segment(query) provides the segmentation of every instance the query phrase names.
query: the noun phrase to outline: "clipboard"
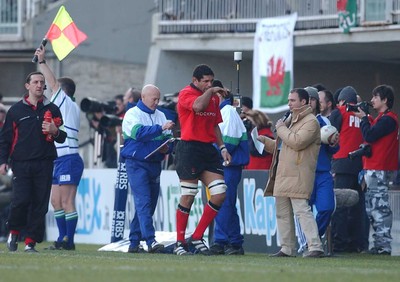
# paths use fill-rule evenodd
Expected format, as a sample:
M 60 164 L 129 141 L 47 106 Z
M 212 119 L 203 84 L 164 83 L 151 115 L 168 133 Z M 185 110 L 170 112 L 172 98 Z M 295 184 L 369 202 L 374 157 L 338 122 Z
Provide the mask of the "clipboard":
M 164 146 L 169 143 L 173 142 L 177 139 L 175 138 L 171 138 L 169 139 L 164 142 L 158 147 L 146 156 L 144 159 L 148 159 L 150 157 L 158 151 Z

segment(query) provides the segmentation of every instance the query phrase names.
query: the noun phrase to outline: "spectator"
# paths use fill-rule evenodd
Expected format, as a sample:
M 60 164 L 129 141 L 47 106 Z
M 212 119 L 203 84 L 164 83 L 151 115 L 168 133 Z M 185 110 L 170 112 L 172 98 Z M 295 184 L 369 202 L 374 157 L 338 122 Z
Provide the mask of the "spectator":
M 317 83 L 315 84 L 314 84 L 310 87 L 316 88 L 318 92 L 321 91 L 323 91 L 327 89 L 322 83 Z
M 247 118 L 252 122 L 252 128 L 248 131 L 249 136 L 248 138 L 249 142 L 250 154 L 250 159 L 249 163 L 246 167 L 246 169 L 256 169 L 269 170 L 271 165 L 272 159 L 272 154 L 268 153 L 269 152 L 264 151 L 260 154 L 256 148 L 253 140 L 251 136 L 250 137 L 250 132 L 254 127 L 257 128 L 258 135 L 266 136 L 272 139 L 275 139 L 274 135 L 271 129 L 273 124 L 267 115 L 260 111 L 256 110 L 249 110 L 246 114 Z
M 125 108 L 126 110 L 124 103 L 124 95 L 120 94 L 119 94 L 114 97 L 115 105 L 115 115 L 120 118 L 123 118 L 125 113 Z
M 4 124 L 7 111 L 6 110 L 5 106 L 1 103 L 0 104 L 0 130 L 1 130 Z
M 248 111 L 253 109 L 253 102 L 251 98 L 244 96 L 241 98 L 242 106 L 242 112 L 247 113 L 245 112 L 249 112 Z
M 11 175 L 7 174 L 2 176 L 0 173 L 0 242 L 6 238 L 7 238 L 6 223 L 8 217 L 8 213 L 10 204 L 11 194 Z M 6 109 L 4 105 L 0 103 L 0 132 L 3 127 L 6 115 Z
M 137 102 L 139 101 L 141 96 L 141 92 L 137 89 L 133 87 L 130 87 L 125 93 L 123 99 L 125 107 L 126 112 L 127 111 L 132 107 L 136 106 Z
M 336 108 L 336 104 L 334 100 L 333 94 L 328 90 L 322 90 L 318 92 L 320 108 L 320 112 L 321 116 L 328 118 L 333 110 Z

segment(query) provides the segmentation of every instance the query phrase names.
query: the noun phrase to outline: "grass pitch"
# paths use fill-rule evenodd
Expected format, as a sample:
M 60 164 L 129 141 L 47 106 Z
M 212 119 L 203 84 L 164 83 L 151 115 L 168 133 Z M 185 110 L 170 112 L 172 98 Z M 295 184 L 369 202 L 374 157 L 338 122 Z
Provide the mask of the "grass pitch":
M 77 244 L 77 251 L 57 251 L 43 250 L 51 243 L 44 243 L 37 245 L 38 254 L 23 253 L 23 243 L 19 243 L 19 252 L 9 253 L 4 242 L 0 247 L 0 281 L 28 281 L 32 282 L 53 281 L 61 282 L 68 281 L 74 282 L 81 281 L 109 282 L 114 281 L 186 281 L 190 282 L 233 281 L 247 282 L 254 281 L 303 281 L 307 282 L 328 281 L 380 281 L 400 281 L 400 257 L 378 256 L 363 254 L 347 254 L 318 259 L 304 258 L 300 257 L 292 258 L 271 258 L 264 254 L 247 253 L 243 256 L 197 256 L 181 257 L 164 254 L 133 254 L 114 252 L 102 252 L 96 251 L 102 246 L 96 245 Z

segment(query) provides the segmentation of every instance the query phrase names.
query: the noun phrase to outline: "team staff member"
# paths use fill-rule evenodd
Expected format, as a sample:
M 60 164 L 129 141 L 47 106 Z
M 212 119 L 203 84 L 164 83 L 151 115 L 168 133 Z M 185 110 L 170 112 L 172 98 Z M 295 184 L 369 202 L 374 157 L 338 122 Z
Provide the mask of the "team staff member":
M 140 241 L 145 240 L 147 244 L 149 253 L 161 252 L 165 247 L 155 240 L 155 231 L 152 217 L 153 217 L 159 196 L 160 186 L 161 162 L 164 158 L 166 153 L 172 152 L 172 145 L 164 145 L 158 152 L 147 158 L 145 158 L 165 141 L 173 136 L 171 130 L 174 125 L 173 121 L 167 121 L 166 117 L 161 111 L 157 110 L 157 106 L 160 100 L 160 90 L 155 86 L 150 84 L 143 87 L 141 99 L 136 106 L 128 110 L 124 117 L 122 125 L 122 130 L 124 138 L 124 146 L 121 152 L 121 156 L 125 159 L 126 168 L 135 206 L 135 214 L 130 226 L 130 244 L 128 252 L 133 253 L 141 252 Z
M 372 238 L 374 247 L 369 251 L 373 254 L 391 254 L 391 242 L 392 212 L 389 203 L 389 197 L 388 192 L 389 181 L 393 178 L 394 174 L 398 169 L 398 150 L 399 146 L 398 135 L 398 116 L 391 110 L 394 103 L 394 91 L 392 87 L 387 85 L 381 85 L 373 89 L 371 102 L 374 109 L 378 112 L 378 116 L 370 122 L 368 116 L 359 107 L 359 112 L 354 114 L 361 119 L 361 129 L 364 140 L 370 144 L 372 153 L 370 157 L 365 157 L 363 167 L 365 171 L 365 181 L 367 186 L 365 203 L 368 217 L 374 231 Z
M 215 219 L 214 245 L 210 247 L 210 251 L 214 254 L 237 255 L 244 255 L 243 242 L 243 236 L 240 232 L 240 225 L 238 213 L 236 206 L 237 198 L 237 188 L 242 176 L 242 172 L 243 166 L 247 165 L 249 161 L 249 148 L 246 129 L 237 111 L 236 107 L 232 106 L 233 102 L 233 96 L 227 91 L 227 97 L 218 93 L 220 100 L 220 107 L 223 120 L 219 125 L 224 143 L 232 158 L 231 164 L 224 166 L 224 179 L 227 186 L 226 194 L 226 198 L 219 211 Z M 213 85 L 223 88 L 222 83 L 218 80 L 214 80 Z
M 193 249 L 195 253 L 206 255 L 211 254 L 203 239 L 203 233 L 216 216 L 225 198 L 226 185 L 223 176 L 223 168 L 219 151 L 213 146 L 215 142 L 220 149 L 223 160 L 227 166 L 231 161 L 231 157 L 223 143 L 219 126 L 222 120 L 219 104 L 218 92 L 226 94 L 224 89 L 219 87 L 211 87 L 215 75 L 209 66 L 202 64 L 193 69 L 192 83 L 180 91 L 177 107 L 179 120 L 181 124 L 181 138 L 176 147 L 176 170 L 180 180 L 181 196 L 176 215 L 177 241 L 174 251 L 177 255 L 189 255 L 188 249 Z M 210 199 L 205 207 L 201 218 L 194 232 L 186 245 L 185 240 L 185 232 L 191 207 L 198 190 L 198 179 L 210 189 Z
M 18 237 L 22 229 L 25 231 L 25 252 L 36 252 L 34 244 L 42 242 L 45 230 L 45 216 L 47 212 L 51 188 L 53 171 L 53 162 L 57 157 L 56 147 L 53 142 L 64 143 L 67 134 L 55 125 L 54 120 L 50 122 L 44 120 L 45 111 L 50 111 L 53 118 L 57 118 L 62 126 L 62 120 L 61 113 L 58 107 L 47 99 L 44 95 L 45 78 L 41 72 L 34 72 L 27 75 L 25 86 L 28 92 L 22 99 L 11 107 L 7 114 L 5 124 L 0 134 L 0 173 L 5 174 L 10 163 L 13 171 L 13 190 L 8 225 L 10 232 L 7 242 L 7 246 L 10 251 L 16 251 L 18 246 Z M 45 140 L 49 134 L 53 140 Z
M 333 179 L 331 172 L 331 163 L 332 155 L 339 151 L 339 135 L 329 144 L 321 144 L 320 151 L 319 151 L 313 192 L 310 199 L 310 204 L 311 206 L 315 205 L 317 212 L 316 219 L 320 238 L 324 235 L 327 228 L 330 223 L 332 214 L 334 212 L 335 204 L 335 198 L 333 186 L 334 186 Z M 321 128 L 326 125 L 330 125 L 330 122 L 328 118 L 324 117 L 320 114 L 320 102 L 319 95 L 316 88 L 312 87 L 306 87 L 305 90 L 310 94 L 310 105 L 313 110 L 313 113 L 316 117 Z
M 43 45 L 42 47 L 37 49 L 35 55 L 38 55 L 39 66 L 52 92 L 51 101 L 59 107 L 65 122 L 63 129 L 67 132 L 67 137 L 64 143 L 60 144 L 56 144 L 58 158 L 54 161 L 54 167 L 53 182 L 51 196 L 51 203 L 54 209 L 54 213 L 59 233 L 58 237 L 54 244 L 50 249 L 56 249 L 75 250 L 74 238 L 78 219 L 78 214 L 76 210 L 75 201 L 77 190 L 84 168 L 84 163 L 78 152 L 79 146 L 79 142 L 78 135 L 80 127 L 80 109 L 74 101 L 74 95 L 76 87 L 75 82 L 71 79 L 66 77 L 62 77 L 57 80 L 45 60 L 45 49 Z

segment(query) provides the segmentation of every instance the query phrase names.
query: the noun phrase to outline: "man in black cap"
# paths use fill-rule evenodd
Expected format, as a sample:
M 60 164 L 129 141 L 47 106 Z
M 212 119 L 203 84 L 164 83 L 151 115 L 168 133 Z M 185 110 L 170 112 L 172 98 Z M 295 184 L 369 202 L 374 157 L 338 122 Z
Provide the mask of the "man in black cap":
M 332 166 L 332 171 L 334 175 L 334 189 L 352 189 L 357 191 L 359 195 L 359 202 L 352 207 L 337 207 L 332 219 L 332 229 L 334 249 L 335 252 L 359 252 L 364 250 L 369 246 L 364 246 L 363 233 L 365 221 L 365 206 L 363 193 L 358 182 L 358 177 L 359 173 L 362 169 L 362 161 L 360 156 L 353 159 L 348 158 L 349 153 L 358 149 L 363 140 L 360 128 L 360 120 L 353 112 L 345 110 L 348 104 L 353 105 L 357 104 L 357 92 L 352 86 L 346 86 L 340 92 L 338 96 L 338 106 L 331 114 L 329 119 L 332 125 L 336 127 L 340 133 L 339 151 L 333 155 Z

